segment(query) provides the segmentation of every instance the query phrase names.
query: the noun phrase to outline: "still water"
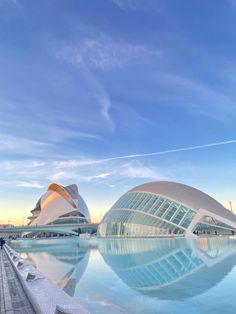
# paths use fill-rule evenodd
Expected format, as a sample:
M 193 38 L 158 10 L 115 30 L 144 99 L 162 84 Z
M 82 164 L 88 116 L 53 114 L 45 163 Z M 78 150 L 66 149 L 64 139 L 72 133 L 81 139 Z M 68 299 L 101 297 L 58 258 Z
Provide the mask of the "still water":
M 236 314 L 236 240 L 214 237 L 216 238 L 200 238 L 196 240 L 172 239 L 100 239 L 97 248 L 87 248 L 80 245 L 76 238 L 60 239 L 20 240 L 11 242 L 11 246 L 20 253 L 22 257 L 30 261 L 35 267 L 77 300 L 92 313 L 164 313 L 192 313 L 225 313 Z

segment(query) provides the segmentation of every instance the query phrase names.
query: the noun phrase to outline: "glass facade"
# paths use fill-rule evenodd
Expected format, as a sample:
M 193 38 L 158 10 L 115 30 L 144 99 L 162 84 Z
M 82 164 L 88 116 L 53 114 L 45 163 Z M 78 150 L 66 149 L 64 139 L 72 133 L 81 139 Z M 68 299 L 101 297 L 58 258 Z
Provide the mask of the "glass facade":
M 201 234 L 212 234 L 231 235 L 235 233 L 236 233 L 236 230 L 233 228 L 223 223 L 217 221 L 211 217 L 205 217 L 204 222 L 199 223 L 196 227 L 194 231 L 194 233 Z
M 191 274 L 195 270 L 199 268 L 203 264 L 202 260 L 192 253 L 191 247 L 187 247 L 179 250 L 175 250 L 168 254 L 162 253 L 162 258 L 152 260 L 148 263 L 146 265 L 142 265 L 140 261 L 137 261 L 137 267 L 123 268 L 117 267 L 116 271 L 119 277 L 130 286 L 135 286 L 136 290 L 147 291 L 154 291 L 160 287 L 174 283 L 185 276 Z M 126 260 L 133 257 L 125 255 Z M 109 262 L 109 257 L 107 259 Z
M 183 205 L 163 197 L 155 194 L 144 192 L 129 192 L 124 195 L 118 200 L 104 217 L 100 225 L 99 224 L 98 234 L 100 237 L 113 236 L 123 237 L 154 236 L 164 236 L 172 234 L 179 235 L 184 235 L 185 229 L 189 226 L 196 212 L 191 209 L 183 206 Z
M 75 217 L 71 216 L 73 217 L 60 218 L 56 220 L 55 220 L 48 224 L 73 224 L 82 223 L 86 223 L 87 221 L 85 217 Z

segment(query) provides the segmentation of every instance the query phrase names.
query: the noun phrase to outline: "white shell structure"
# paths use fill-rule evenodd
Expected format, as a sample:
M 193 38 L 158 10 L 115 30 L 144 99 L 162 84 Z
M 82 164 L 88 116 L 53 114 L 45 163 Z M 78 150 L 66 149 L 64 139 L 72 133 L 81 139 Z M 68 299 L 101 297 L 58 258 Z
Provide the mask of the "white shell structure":
M 165 181 L 147 183 L 136 187 L 124 194 L 113 206 L 104 217 L 99 227 L 98 231 L 99 237 L 142 237 L 165 236 L 173 235 L 178 236 L 191 236 L 195 234 L 223 234 L 230 235 L 235 233 L 236 229 L 236 216 L 213 198 L 197 189 L 183 184 Z
M 37 203 L 35 209 L 31 210 L 32 216 L 28 217 L 30 221 L 29 225 L 34 226 L 38 225 L 51 224 L 58 224 L 81 223 L 90 223 L 91 221 L 89 211 L 87 206 L 82 197 L 79 195 L 77 185 L 75 184 L 70 185 L 64 187 L 55 183 L 50 184 L 46 193 L 42 195 L 42 196 Z

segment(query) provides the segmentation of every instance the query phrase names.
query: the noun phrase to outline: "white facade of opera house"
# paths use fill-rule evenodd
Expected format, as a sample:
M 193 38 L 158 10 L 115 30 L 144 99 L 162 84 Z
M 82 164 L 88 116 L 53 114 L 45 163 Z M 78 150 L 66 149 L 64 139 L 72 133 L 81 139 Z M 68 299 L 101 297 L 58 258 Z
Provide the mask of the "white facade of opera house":
M 38 201 L 35 207 L 31 212 L 32 216 L 28 217 L 30 226 L 36 226 L 48 224 L 62 224 L 85 223 L 90 223 L 91 221 L 89 211 L 87 206 L 80 194 L 79 195 L 78 189 L 76 184 L 69 185 L 64 187 L 55 183 L 49 185 L 47 192 L 46 191 Z
M 218 202 L 208 195 L 192 187 L 178 183 L 162 181 L 164 182 L 154 182 L 143 184 L 132 189 L 122 196 L 105 215 L 98 229 L 98 236 L 103 237 L 131 237 L 164 236 L 173 235 L 180 236 L 191 236 L 194 234 L 221 234 L 230 235 L 236 233 L 236 216 L 224 207 Z

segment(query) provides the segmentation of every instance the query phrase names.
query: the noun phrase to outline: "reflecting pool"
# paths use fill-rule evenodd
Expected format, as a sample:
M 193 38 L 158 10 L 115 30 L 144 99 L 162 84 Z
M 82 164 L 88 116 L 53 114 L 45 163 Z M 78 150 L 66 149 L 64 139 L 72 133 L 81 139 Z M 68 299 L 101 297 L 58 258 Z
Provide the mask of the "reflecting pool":
M 231 240 L 227 238 L 213 237 L 215 238 L 199 238 L 195 240 L 180 239 L 99 239 L 97 248 L 90 248 L 79 245 L 78 239 L 74 238 L 60 239 L 36 239 L 12 241 L 11 245 L 16 251 L 20 252 L 22 257 L 30 261 L 35 267 L 77 300 L 92 313 L 192 313 L 236 313 L 236 240 Z

